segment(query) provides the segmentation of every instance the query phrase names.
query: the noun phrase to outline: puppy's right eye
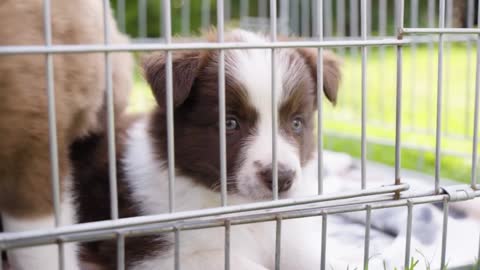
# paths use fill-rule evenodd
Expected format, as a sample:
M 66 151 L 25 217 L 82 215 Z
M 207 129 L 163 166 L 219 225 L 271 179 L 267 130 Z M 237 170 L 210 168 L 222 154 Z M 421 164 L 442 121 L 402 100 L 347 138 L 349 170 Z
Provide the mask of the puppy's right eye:
M 240 127 L 237 119 L 233 117 L 227 117 L 226 122 L 226 130 L 229 131 L 233 131 L 237 130 Z

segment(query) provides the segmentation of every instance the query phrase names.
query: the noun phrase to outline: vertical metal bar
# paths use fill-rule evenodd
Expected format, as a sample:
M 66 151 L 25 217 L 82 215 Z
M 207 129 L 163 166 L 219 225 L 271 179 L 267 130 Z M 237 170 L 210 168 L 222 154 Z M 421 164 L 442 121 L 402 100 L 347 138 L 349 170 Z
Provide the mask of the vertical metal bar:
M 400 8 L 396 5 L 399 4 L 395 2 L 394 5 L 393 9 L 394 11 L 394 20 L 396 24 L 399 20 L 400 20 L 399 16 L 400 16 L 398 8 Z M 394 34 L 397 34 L 398 36 L 397 32 L 398 34 L 398 29 L 394 29 Z M 396 25 L 395 25 L 395 27 L 399 27 Z M 388 25 L 387 26 L 388 28 Z M 388 30 L 387 31 L 388 33 Z
M 410 114 L 409 113 L 410 119 L 410 128 L 413 129 L 415 128 L 415 113 L 416 101 L 415 103 L 416 97 L 416 86 L 417 84 L 415 76 L 416 74 L 416 44 L 412 42 L 410 49 L 411 54 L 410 87 L 410 104 L 409 108 Z M 414 28 L 418 27 L 418 4 L 419 4 L 418 0 L 411 0 L 410 7 L 410 27 Z
M 446 26 L 449 27 L 453 27 L 453 0 L 446 0 Z
M 125 270 L 125 237 L 123 234 L 119 233 L 117 233 L 117 269 L 120 270 Z
M 387 26 L 387 0 L 379 0 L 378 15 L 378 24 L 379 34 L 382 38 L 386 36 L 387 32 L 386 30 Z M 385 70 L 385 47 L 380 45 L 379 52 L 379 70 Z M 382 123 L 386 122 L 385 121 L 385 106 L 383 100 L 378 102 L 379 107 L 380 115 Z M 381 91 L 384 84 L 384 76 L 380 75 L 378 76 L 379 80 L 379 85 L 382 87 L 379 87 L 379 91 Z M 383 97 L 379 93 L 379 98 Z
M 337 0 L 336 3 L 336 28 L 337 36 L 341 37 L 345 36 L 345 0 Z
M 227 206 L 227 167 L 226 144 L 226 126 L 225 128 L 226 116 L 225 91 L 225 51 L 220 49 L 219 54 L 218 80 L 219 110 L 219 120 L 220 156 L 220 160 L 221 202 L 222 206 Z M 219 43 L 224 42 L 224 5 L 223 1 L 217 1 L 217 38 Z M 230 221 L 225 221 L 225 243 L 224 266 L 226 270 L 230 269 Z
M 367 113 L 366 108 L 367 74 L 367 64 L 367 47 L 362 45 L 361 80 L 361 143 L 361 188 L 364 189 L 366 188 L 366 164 L 367 158 L 366 154 L 367 152 L 366 131 L 367 125 L 366 121 Z M 367 40 L 367 0 L 361 0 L 361 26 L 362 40 Z
M 139 0 L 138 3 L 138 33 L 139 37 L 144 38 L 147 36 L 147 0 Z
M 371 36 L 372 30 L 372 15 L 373 11 L 372 6 L 373 3 L 371 2 L 374 0 L 367 0 L 367 11 L 370 11 L 368 12 L 367 13 L 367 36 Z
M 402 73 L 403 55 L 403 48 L 400 44 L 397 48 L 397 60 L 396 73 L 397 71 L 396 80 L 396 99 L 395 126 L 396 124 L 395 133 L 395 184 L 400 184 L 401 180 L 401 129 L 402 101 L 402 81 L 403 77 Z M 397 15 L 397 21 L 396 23 L 397 27 L 397 35 L 400 40 L 401 38 L 401 30 L 404 25 L 404 0 L 395 2 L 399 5 L 396 9 Z M 397 196 L 399 195 L 397 192 Z
M 326 259 L 327 243 L 327 223 L 328 219 L 326 214 L 323 214 L 322 217 L 322 231 L 321 236 L 322 234 L 321 245 L 321 265 L 320 269 L 323 270 L 327 269 L 326 268 L 326 263 L 327 257 Z
M 210 0 L 202 0 L 202 20 L 201 18 L 202 29 L 206 29 L 209 27 L 210 23 Z M 248 3 L 248 0 L 247 1 Z
M 56 122 L 55 91 L 53 57 L 51 54 L 46 54 L 46 72 L 47 88 L 48 110 L 49 132 L 49 146 L 51 170 L 51 178 L 55 223 L 55 227 L 61 226 L 60 215 L 61 217 L 60 198 L 60 182 L 59 169 L 57 131 Z M 50 47 L 52 44 L 51 5 L 50 0 L 44 0 L 44 32 L 46 47 Z M 58 263 L 61 270 L 65 269 L 64 250 L 64 246 L 60 241 L 58 244 L 59 259 Z
M 175 246 L 174 247 L 174 269 L 176 270 L 180 270 L 180 233 L 180 229 L 179 228 L 175 228 L 174 233 Z
M 451 73 L 450 62 L 451 64 L 451 42 L 447 39 L 444 43 L 445 47 L 444 49 L 444 53 L 446 56 L 444 59 L 445 62 L 443 75 L 445 76 L 445 80 L 442 79 L 444 84 L 444 88 L 443 92 L 445 96 L 444 101 L 445 105 L 441 107 L 444 109 L 445 115 L 444 124 L 443 129 L 446 134 L 449 134 L 449 122 L 450 98 L 450 92 L 451 90 L 449 77 Z M 446 27 L 452 27 L 453 23 L 453 0 L 446 0 Z
M 470 127 L 470 112 L 469 114 L 471 96 L 470 95 L 471 79 L 472 63 L 471 65 L 472 59 L 472 41 L 470 36 L 466 42 L 467 57 L 466 62 L 467 60 L 467 67 L 465 85 L 465 129 L 464 133 L 468 138 Z M 474 0 L 468 0 L 467 5 L 467 28 L 473 28 L 474 14 Z
M 125 0 L 118 0 L 117 3 L 117 12 L 116 17 L 119 25 L 119 29 L 123 32 L 125 33 L 126 31 L 125 12 Z
M 430 40 L 428 43 L 428 57 L 426 70 L 427 70 L 428 93 L 428 97 L 426 101 L 425 107 L 427 111 L 427 115 L 434 115 L 432 103 L 433 97 L 433 70 L 431 66 L 434 60 L 434 50 L 433 37 L 429 35 Z M 436 4 L 435 0 L 428 0 L 428 27 L 435 27 L 435 16 Z M 432 121 L 427 117 L 426 121 L 427 121 L 426 125 L 429 131 L 433 129 Z
M 59 265 L 62 270 L 66 269 L 65 262 L 66 264 L 65 258 L 65 254 L 64 243 L 61 238 L 57 243 L 58 243 L 59 255 Z
M 366 210 L 366 217 L 365 230 L 364 249 L 364 262 L 363 260 L 364 269 L 367 270 L 368 268 L 370 256 L 369 253 L 370 243 L 370 239 L 371 219 L 371 206 L 369 205 L 367 205 Z
M 258 4 L 257 9 L 258 7 L 258 16 L 263 18 L 267 17 L 267 14 L 268 4 L 267 0 L 261 0 L 257 2 Z
M 225 1 L 224 6 L 224 21 L 228 23 L 230 21 L 231 17 L 231 0 L 223 0 Z
M 115 137 L 114 114 L 114 96 L 112 86 L 112 66 L 110 53 L 105 52 L 105 69 L 106 91 L 107 113 L 108 150 L 109 174 L 110 200 L 111 219 L 118 219 L 118 203 L 117 186 L 116 163 Z M 107 45 L 110 43 L 110 29 L 108 19 L 108 12 L 110 11 L 109 0 L 103 0 L 104 32 L 104 44 Z
M 220 49 L 219 54 L 218 78 L 219 94 L 219 123 L 222 123 L 219 125 L 220 151 L 220 170 L 221 192 L 221 200 L 222 206 L 227 206 L 227 177 L 226 142 L 226 135 L 225 120 L 226 116 L 225 101 L 225 58 L 224 51 Z M 223 1 L 217 1 L 217 34 L 218 42 L 220 43 L 224 42 L 224 8 Z
M 175 171 L 174 148 L 174 134 L 173 101 L 173 78 L 172 55 L 172 51 L 166 51 L 166 94 L 167 116 L 167 134 L 168 170 L 169 192 L 169 213 L 174 212 L 175 206 Z M 162 0 L 163 5 L 162 9 L 164 22 L 164 37 L 167 44 L 171 43 L 171 5 L 170 0 Z
M 435 25 L 435 17 L 436 5 L 436 1 L 434 0 L 428 0 L 427 14 L 428 26 L 429 27 L 434 27 Z
M 280 216 L 276 218 L 276 229 L 275 248 L 275 270 L 280 270 L 281 248 L 281 242 L 282 224 L 282 220 Z
M 277 111 L 276 82 L 276 64 L 275 49 L 271 48 L 271 78 L 272 96 L 271 100 L 272 112 L 272 183 L 273 199 L 276 200 L 278 199 L 278 168 L 277 143 L 278 121 Z M 270 0 L 270 33 L 271 41 L 274 42 L 277 40 L 276 0 Z
M 240 3 L 240 20 L 242 20 L 244 18 L 249 16 L 249 0 L 241 0 Z
M 230 244 L 231 224 L 229 220 L 225 221 L 225 267 L 224 265 L 225 270 L 229 270 L 230 268 L 230 249 L 231 251 Z
M 300 1 L 301 9 L 301 36 L 308 36 L 310 32 L 310 27 L 309 29 L 310 23 L 310 16 L 309 7 L 310 1 L 302 0 Z
M 292 0 L 290 1 L 291 5 L 291 10 L 290 8 L 292 15 L 291 14 L 292 21 L 292 29 L 294 34 L 298 35 L 300 34 L 299 9 L 299 4 L 298 0 Z
M 438 66 L 437 81 L 438 79 L 437 88 L 437 102 L 436 109 L 437 107 L 436 118 L 436 135 L 435 158 L 435 192 L 439 193 L 440 177 L 441 148 L 442 121 L 441 115 L 442 109 L 442 103 L 443 81 L 443 46 L 444 34 L 440 33 L 439 36 L 438 47 Z M 440 3 L 439 25 L 440 29 L 445 27 L 445 0 L 441 0 Z
M 164 38 L 164 34 L 163 13 L 163 4 L 160 4 L 158 8 L 159 19 L 158 24 L 159 22 L 159 38 Z
M 353 37 L 357 37 L 358 35 L 358 0 L 350 0 L 350 8 L 349 6 L 350 12 L 350 36 Z M 351 48 L 354 49 L 356 48 Z
M 309 0 L 311 7 L 311 14 L 310 14 L 312 18 L 311 23 L 311 27 L 312 31 L 311 36 L 314 38 L 318 37 L 318 32 L 317 25 L 318 27 L 319 14 L 316 13 L 318 8 L 317 7 L 317 1 L 319 0 L 311 0 L 310 2 Z
M 350 18 L 349 25 L 349 38 L 354 38 L 358 37 L 358 27 L 359 23 L 358 16 L 359 11 L 358 4 L 359 0 L 350 0 L 349 7 Z M 350 103 L 351 103 L 353 108 L 357 113 L 358 107 L 357 102 L 355 102 L 357 95 L 352 94 L 350 99 Z M 350 53 L 352 58 L 356 58 L 358 54 L 358 48 L 356 47 L 351 47 L 350 49 Z M 354 84 L 354 80 L 350 80 L 350 84 L 352 85 L 348 86 L 352 89 L 356 89 L 358 86 Z M 353 92 L 357 93 L 357 90 Z
M 190 21 L 191 9 L 190 0 L 182 0 L 183 4 L 181 9 L 182 25 L 181 24 L 182 29 L 182 33 L 185 37 L 186 36 L 190 34 Z
M 322 101 L 324 84 L 323 77 L 323 48 L 319 46 L 317 57 L 317 109 L 317 135 L 318 168 L 318 195 L 323 194 L 323 129 L 323 105 Z M 316 7 L 318 7 L 316 11 L 318 15 L 317 23 L 317 27 L 318 31 L 319 41 L 323 41 L 323 0 L 318 0 Z
M 410 269 L 410 263 L 411 247 L 412 229 L 413 217 L 413 203 L 409 200 L 407 203 L 407 210 L 408 208 L 407 217 L 407 222 L 406 237 L 405 258 L 404 265 L 404 269 Z
M 50 160 L 51 168 L 50 168 L 54 210 L 55 222 L 55 227 L 60 226 L 60 195 L 58 149 L 56 121 L 56 117 L 54 80 L 53 57 L 51 54 L 46 54 L 46 77 L 47 85 L 48 111 L 49 133 L 49 142 Z M 52 45 L 51 12 L 51 4 L 50 0 L 44 0 L 43 12 L 44 14 L 44 34 L 47 48 Z
M 320 14 L 318 14 L 316 15 L 320 17 L 318 18 L 322 18 L 323 16 L 324 24 L 324 35 L 328 37 L 331 37 L 333 33 L 333 29 L 332 25 L 333 21 L 332 14 L 333 13 L 332 6 L 332 0 L 324 0 L 324 13 Z M 315 1 L 318 2 L 318 0 Z
M 339 37 L 344 37 L 345 35 L 345 0 L 337 0 L 336 3 L 336 36 Z M 340 48 L 339 47 L 338 52 L 342 57 L 344 54 L 344 48 Z
M 112 86 L 112 70 L 111 55 L 107 52 L 105 52 L 105 72 L 106 92 L 107 114 L 108 149 L 109 177 L 110 199 L 110 203 L 111 219 L 118 219 L 118 203 L 117 186 L 116 163 L 115 135 L 114 133 L 115 129 L 114 122 L 114 96 Z M 110 8 L 110 2 L 107 0 L 103 0 L 103 12 L 104 34 L 104 44 L 107 45 L 110 43 L 110 27 L 108 19 Z
M 474 109 L 473 136 L 472 153 L 471 176 L 471 184 L 472 188 L 476 189 L 477 177 L 478 151 L 478 127 L 480 99 L 480 35 L 477 35 L 476 66 L 475 91 Z M 480 8 L 478 10 L 478 17 L 480 20 Z M 480 7 L 480 0 L 479 1 L 478 7 Z M 477 27 L 480 27 L 480 22 Z M 478 259 L 480 260 L 480 256 Z
M 288 0 L 280 0 L 280 11 L 281 27 L 279 30 L 282 35 L 288 35 L 289 33 L 289 4 Z
M 444 270 L 446 266 L 446 255 L 447 239 L 448 221 L 448 217 L 449 207 L 448 198 L 443 199 L 443 219 L 442 238 L 442 242 L 441 259 L 440 270 Z

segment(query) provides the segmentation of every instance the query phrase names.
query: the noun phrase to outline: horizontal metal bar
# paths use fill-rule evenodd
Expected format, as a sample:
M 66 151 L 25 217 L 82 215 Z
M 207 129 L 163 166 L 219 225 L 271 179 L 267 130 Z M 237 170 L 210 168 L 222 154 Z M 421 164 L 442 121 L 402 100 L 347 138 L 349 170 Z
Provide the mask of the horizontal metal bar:
M 180 220 L 162 223 L 160 222 L 151 222 L 147 224 L 136 224 L 130 223 L 129 226 L 121 229 L 106 228 L 88 232 L 74 232 L 64 233 L 61 236 L 44 233 L 33 237 L 25 237 L 26 233 L 21 233 L 9 234 L 8 239 L 1 240 L 0 245 L 0 249 L 8 249 L 26 246 L 38 245 L 54 243 L 60 236 L 64 242 L 81 241 L 89 241 L 107 239 L 116 237 L 116 233 L 120 232 L 127 237 L 146 235 L 150 235 L 155 233 L 172 232 L 176 229 L 181 229 L 182 231 L 225 226 L 225 220 L 231 221 L 231 225 L 247 224 L 270 221 L 274 221 L 278 217 L 284 219 L 290 219 L 323 215 L 339 214 L 351 212 L 365 211 L 370 204 L 372 210 L 377 209 L 405 206 L 410 202 L 414 205 L 419 204 L 439 202 L 448 199 L 448 195 L 443 194 L 412 198 L 393 200 L 393 195 L 380 195 L 375 198 L 361 198 L 352 203 L 344 205 L 338 205 L 338 201 L 326 202 L 322 204 L 302 205 L 296 205 L 284 208 L 266 209 L 259 210 L 234 214 L 216 215 L 200 218 Z M 149 216 L 140 218 L 156 220 L 160 216 Z M 70 227 L 76 227 L 88 225 L 95 225 L 101 222 L 96 222 L 88 224 L 76 225 Z M 476 191 L 475 196 L 480 198 L 480 191 Z M 111 223 L 118 223 L 123 220 L 116 220 Z M 138 218 L 130 218 L 127 220 L 138 219 Z M 53 231 L 60 231 L 60 229 L 52 230 Z
M 127 218 L 116 220 L 103 221 L 81 224 L 72 225 L 46 231 L 36 231 L 13 233 L 5 233 L 0 235 L 0 249 L 10 243 L 21 242 L 26 239 L 36 239 L 42 243 L 42 238 L 53 240 L 61 236 L 73 234 L 86 233 L 97 230 L 111 230 L 115 232 L 119 229 L 134 226 L 165 222 L 178 221 L 195 218 L 202 218 L 212 216 L 260 210 L 266 210 L 271 211 L 275 208 L 301 205 L 306 204 L 326 202 L 338 202 L 338 200 L 385 194 L 408 190 L 409 184 L 402 184 L 400 185 L 394 185 L 352 192 L 346 192 L 317 196 L 294 199 L 287 199 L 247 204 L 214 208 L 157 215 Z
M 49 53 L 53 54 L 66 53 L 81 53 L 104 52 L 146 51 L 161 51 L 190 50 L 194 49 L 203 50 L 234 49 L 263 49 L 280 48 L 329 47 L 347 47 L 370 46 L 391 45 L 408 44 L 409 40 L 400 40 L 389 38 L 388 39 L 370 40 L 346 40 L 324 41 L 300 41 L 278 42 L 250 43 L 235 42 L 217 43 L 202 42 L 194 43 L 153 43 L 131 44 L 115 44 L 105 45 L 101 44 L 93 45 L 53 45 L 48 47 L 44 46 L 0 46 L 0 55 L 13 54 L 42 54 Z
M 404 28 L 399 32 L 402 34 L 480 34 L 480 29 L 476 28 Z
M 416 205 L 429 203 L 442 202 L 446 199 L 448 200 L 448 195 L 444 194 L 437 194 L 420 197 L 408 198 L 404 198 L 397 200 L 392 200 L 394 195 L 387 197 L 383 196 L 376 199 L 365 200 L 365 202 L 352 204 L 340 205 L 333 203 L 329 206 L 318 205 L 318 204 L 307 205 L 307 208 L 299 208 L 300 206 L 292 206 L 288 208 L 280 208 L 269 211 L 265 210 L 259 210 L 241 215 L 226 215 L 214 216 L 199 220 L 189 220 L 182 222 L 181 226 L 182 230 L 194 230 L 198 229 L 224 226 L 225 220 L 229 220 L 231 225 L 239 225 L 263 222 L 269 221 L 273 221 L 280 217 L 284 220 L 315 216 L 324 216 L 338 214 L 343 214 L 353 212 L 367 211 L 368 206 L 372 210 L 405 206 L 409 204 Z M 172 232 L 180 225 L 164 223 L 135 228 L 125 228 L 121 233 L 131 236 L 136 236 L 162 232 Z M 476 192 L 476 197 L 480 197 L 480 192 Z
M 438 38 L 436 35 L 411 35 L 407 37 L 409 38 L 404 38 L 408 44 L 421 44 L 428 43 L 437 42 Z M 476 41 L 477 39 L 475 35 L 450 35 L 445 37 L 445 41 L 453 42 Z M 139 37 L 131 39 L 132 44 L 157 44 L 164 43 L 164 40 L 161 38 L 137 38 Z M 363 40 L 359 37 L 351 36 L 330 36 L 328 37 L 324 37 L 323 41 L 359 41 Z M 204 43 L 205 39 L 198 37 L 193 37 L 186 39 L 177 39 L 177 44 L 185 43 L 187 40 L 190 44 L 193 43 Z M 396 36 L 384 35 L 378 36 L 372 36 L 368 37 L 368 40 L 397 40 Z M 303 42 L 308 41 L 318 41 L 318 38 L 304 37 Z M 301 40 L 299 40 L 292 39 L 288 42 L 297 42 Z M 280 41 L 285 43 L 288 41 Z
M 324 216 L 338 214 L 342 214 L 354 212 L 366 211 L 369 206 L 371 210 L 407 206 L 409 201 L 414 205 L 441 202 L 449 195 L 439 194 L 441 195 L 431 195 L 424 197 L 410 198 L 406 199 L 394 200 L 384 197 L 376 201 L 367 201 L 363 203 L 350 205 L 343 205 L 337 206 L 333 205 L 328 208 L 314 205 L 309 208 L 303 209 L 296 209 L 288 208 L 265 212 L 265 210 L 260 210 L 246 215 L 236 216 L 216 216 L 201 220 L 190 220 L 183 222 L 181 226 L 184 231 L 189 230 L 193 230 L 223 226 L 225 220 L 229 220 L 232 225 L 239 225 L 257 223 L 262 222 L 273 221 L 280 217 L 284 220 L 316 216 Z M 132 236 L 148 235 L 154 233 L 173 232 L 177 225 L 167 224 L 158 224 L 143 226 L 135 228 L 126 228 L 122 233 Z M 476 196 L 480 196 L 479 192 Z
M 408 44 L 424 44 L 428 45 L 432 43 L 436 44 L 438 40 L 438 37 L 434 34 L 429 34 L 431 35 L 425 34 L 426 35 L 421 34 L 417 35 L 412 34 L 407 37 L 403 37 L 404 40 L 408 40 Z M 444 37 L 444 41 L 449 42 L 464 42 L 476 40 L 475 35 L 471 35 L 465 34 L 467 35 L 448 35 Z

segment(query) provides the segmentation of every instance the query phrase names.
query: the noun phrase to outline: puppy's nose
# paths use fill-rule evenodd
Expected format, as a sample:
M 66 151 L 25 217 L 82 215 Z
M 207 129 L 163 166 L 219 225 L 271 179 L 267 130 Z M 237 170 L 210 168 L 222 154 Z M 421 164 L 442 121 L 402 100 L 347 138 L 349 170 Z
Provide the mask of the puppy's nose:
M 296 174 L 294 170 L 285 168 L 287 167 L 279 165 L 278 168 L 278 191 L 281 192 L 288 191 L 291 187 L 295 178 Z M 271 190 L 273 190 L 272 167 L 270 166 L 265 168 L 259 169 L 257 174 L 260 180 Z

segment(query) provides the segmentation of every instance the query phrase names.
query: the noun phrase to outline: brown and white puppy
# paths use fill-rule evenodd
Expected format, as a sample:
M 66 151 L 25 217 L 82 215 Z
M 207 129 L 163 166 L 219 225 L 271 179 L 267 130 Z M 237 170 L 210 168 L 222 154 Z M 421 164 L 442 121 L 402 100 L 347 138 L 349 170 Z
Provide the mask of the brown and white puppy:
M 228 201 L 230 205 L 272 199 L 271 169 L 272 165 L 272 119 L 271 50 L 267 49 L 225 50 L 226 112 L 226 123 L 218 123 L 218 73 L 219 51 L 182 51 L 173 53 L 173 82 L 175 165 L 176 173 L 174 198 L 176 211 L 216 207 L 220 205 L 219 125 L 226 125 L 227 147 Z M 146 76 L 158 104 L 157 108 L 147 116 L 127 122 L 117 132 L 117 149 L 120 213 L 122 217 L 169 213 L 167 155 L 167 139 L 165 93 L 165 57 L 163 53 L 149 57 L 144 66 Z M 313 192 L 301 178 L 308 163 L 314 162 L 314 119 L 316 108 L 316 71 L 317 49 L 277 49 L 274 56 L 276 60 L 276 102 L 274 109 L 278 111 L 278 174 L 280 197 L 287 198 Z M 74 164 L 75 196 L 78 200 L 80 223 L 109 219 L 110 214 L 108 199 L 108 167 L 106 156 L 107 139 L 104 133 L 77 141 L 71 148 L 71 157 Z M 232 227 L 232 269 L 273 269 L 274 247 L 274 227 L 270 223 Z M 223 269 L 223 228 L 204 231 L 185 231 L 180 233 L 182 269 Z M 125 248 L 127 269 L 173 269 L 172 235 L 159 235 L 127 238 Z M 288 242 L 282 246 L 290 256 L 283 256 L 282 269 L 310 269 L 318 264 L 318 239 L 305 232 L 300 234 L 294 233 L 281 238 Z M 87 242 L 83 247 L 84 260 L 105 269 L 116 269 L 115 242 Z M 324 52 L 324 91 L 330 102 L 335 102 L 340 76 L 337 60 L 330 52 Z M 266 37 L 242 30 L 235 30 L 226 34 L 226 40 L 234 42 L 267 42 Z M 293 233 L 305 229 L 303 223 L 294 225 Z
M 49 150 L 46 65 L 46 56 L 39 54 L 25 54 L 21 55 L 0 55 L 0 133 L 2 137 L 0 141 L 0 210 L 5 231 L 10 232 L 38 229 L 54 228 Z M 69 193 L 71 171 L 68 159 L 68 146 L 76 139 L 86 135 L 90 132 L 102 130 L 106 124 L 104 115 L 105 76 L 104 53 L 86 53 L 82 54 L 54 54 L 53 59 L 53 72 L 60 176 L 61 182 L 61 224 L 69 224 L 76 221 Z M 71 1 L 59 0 L 51 0 L 51 23 L 53 44 L 103 44 L 104 40 L 103 6 L 102 1 L 96 0 Z M 44 45 L 43 0 L 2 0 L 0 4 L 0 46 L 33 45 Z M 14 269 L 58 269 L 57 250 L 55 246 L 38 247 L 13 250 L 8 253 L 9 262 Z M 113 88 L 115 92 L 115 113 L 120 114 L 126 106 L 130 87 L 132 83 L 133 60 L 128 53 L 111 53 L 113 72 Z M 107 21 L 111 30 L 111 43 L 127 43 L 128 39 L 118 31 L 112 16 L 109 11 Z M 67 246 L 65 255 L 68 269 L 78 269 L 74 246 Z

